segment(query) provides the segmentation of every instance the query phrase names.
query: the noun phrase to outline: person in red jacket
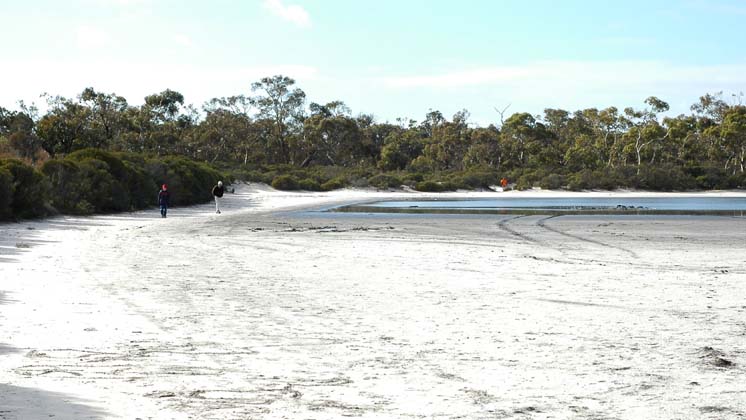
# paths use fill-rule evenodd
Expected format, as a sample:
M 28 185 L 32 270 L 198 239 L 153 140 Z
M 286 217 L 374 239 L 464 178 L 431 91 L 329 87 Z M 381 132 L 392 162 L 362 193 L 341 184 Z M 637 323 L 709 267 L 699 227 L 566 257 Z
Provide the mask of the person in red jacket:
M 170 195 L 167 189 L 167 185 L 163 184 L 161 189 L 158 194 L 158 203 L 160 208 L 160 212 L 163 219 L 167 217 L 167 211 L 170 204 Z

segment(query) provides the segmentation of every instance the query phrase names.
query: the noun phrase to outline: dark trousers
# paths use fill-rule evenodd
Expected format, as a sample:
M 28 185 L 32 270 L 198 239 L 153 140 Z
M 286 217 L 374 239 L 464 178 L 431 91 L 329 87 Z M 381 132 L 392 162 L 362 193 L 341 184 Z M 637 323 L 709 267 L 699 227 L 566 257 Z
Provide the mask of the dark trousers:
M 160 212 L 163 218 L 164 216 L 164 219 L 167 215 L 168 206 L 166 205 L 161 205 L 160 208 Z

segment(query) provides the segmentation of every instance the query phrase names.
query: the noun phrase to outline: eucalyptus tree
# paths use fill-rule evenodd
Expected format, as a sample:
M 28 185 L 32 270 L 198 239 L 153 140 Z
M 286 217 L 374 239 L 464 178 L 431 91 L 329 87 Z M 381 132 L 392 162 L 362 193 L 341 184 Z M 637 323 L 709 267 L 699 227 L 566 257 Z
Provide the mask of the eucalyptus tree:
M 205 118 L 194 130 L 196 153 L 203 158 L 213 162 L 218 160 L 243 161 L 244 164 L 248 162 L 249 156 L 259 143 L 250 113 L 252 108 L 249 99 L 242 95 L 228 97 L 214 98 L 202 105 Z
M 626 124 L 629 128 L 623 137 L 626 141 L 624 149 L 625 152 L 634 154 L 636 160 L 637 172 L 639 175 L 643 154 L 648 148 L 652 149 L 652 153 L 649 153 L 650 158 L 649 162 L 654 163 L 658 152 L 662 145 L 662 142 L 669 138 L 670 130 L 659 123 L 658 118 L 658 114 L 669 110 L 669 105 L 665 102 L 655 97 L 651 96 L 644 101 L 649 105 L 650 109 L 638 110 L 629 107 L 624 110 Z
M 41 143 L 35 132 L 36 129 L 35 122 L 32 118 L 33 113 L 24 108 L 22 111 L 11 111 L 4 108 L 0 107 L 0 138 L 5 137 L 9 146 L 21 157 L 36 162 Z
M 511 168 L 519 168 L 527 166 L 535 167 L 545 164 L 556 166 L 558 157 L 555 151 L 550 148 L 553 140 L 553 134 L 547 130 L 545 125 L 529 113 L 515 113 L 506 120 L 501 128 L 501 142 L 504 157 L 503 162 Z
M 159 155 L 177 152 L 181 146 L 180 143 L 185 133 L 194 124 L 189 112 L 185 114 L 180 114 L 184 101 L 184 96 L 176 91 L 168 89 L 161 92 L 149 95 L 144 98 L 145 102 L 138 115 L 133 116 L 139 135 L 139 139 L 142 143 L 141 148 L 152 151 Z
M 361 145 L 363 157 L 360 163 L 363 165 L 377 166 L 379 161 L 386 137 L 393 132 L 399 130 L 398 126 L 388 123 L 376 123 L 373 115 L 363 114 L 356 118 L 357 124 L 360 130 L 361 140 Z
M 744 174 L 746 166 L 746 106 L 736 106 L 730 108 L 724 116 L 720 131 L 726 158 L 725 165 L 725 171 L 731 169 L 732 173 L 740 172 Z
M 303 136 L 297 138 L 302 140 L 293 149 L 299 151 L 303 154 L 302 159 L 297 159 L 302 167 L 308 166 L 312 162 L 323 164 L 350 166 L 356 166 L 364 156 L 364 150 L 362 146 L 362 134 L 356 120 L 350 116 L 351 110 L 342 101 L 334 101 L 323 105 L 312 103 L 310 107 L 311 115 L 304 120 Z
M 381 169 L 388 170 L 398 170 L 405 169 L 412 161 L 416 159 L 422 154 L 423 146 L 423 139 L 422 134 L 419 130 L 411 129 L 403 129 L 400 127 L 390 132 L 384 140 L 384 145 L 381 151 L 381 156 L 378 165 Z
M 36 129 L 41 141 L 41 147 L 52 156 L 69 153 L 75 150 L 90 147 L 100 147 L 104 146 L 103 142 L 88 129 L 92 116 L 91 110 L 87 107 L 74 100 L 58 96 L 52 97 L 47 95 L 48 111 L 38 122 Z
M 468 126 L 469 113 L 465 109 L 456 113 L 450 122 L 443 119 L 441 115 L 431 112 L 428 116 L 428 120 L 432 120 L 432 123 L 427 123 L 425 127 L 429 127 L 431 135 L 429 139 L 425 140 L 426 144 L 424 148 L 423 155 L 434 167 L 434 169 L 444 170 L 454 169 L 459 170 L 463 168 L 464 157 L 470 145 L 470 137 L 471 131 Z
M 102 139 L 101 144 L 107 146 L 119 135 L 124 128 L 123 120 L 124 114 L 128 107 L 126 99 L 113 93 L 109 94 L 97 92 L 91 87 L 87 87 L 79 96 L 80 102 L 89 108 L 92 115 L 89 128 L 93 133 L 93 135 Z
M 290 137 L 294 134 L 298 134 L 302 129 L 302 125 L 304 118 L 304 106 L 306 95 L 300 88 L 293 88 L 295 80 L 285 76 L 278 75 L 271 77 L 266 77 L 252 84 L 252 91 L 259 94 L 251 98 L 251 104 L 255 106 L 259 112 L 258 118 L 271 121 L 273 126 L 269 143 L 270 148 L 268 157 L 274 162 L 283 163 L 292 163 L 289 142 Z
M 463 167 L 467 169 L 474 168 L 489 168 L 500 169 L 502 156 L 500 152 L 500 142 L 499 144 L 500 131 L 497 127 L 491 125 L 487 127 L 479 127 L 471 130 L 470 140 L 470 144 L 463 157 L 462 161 Z

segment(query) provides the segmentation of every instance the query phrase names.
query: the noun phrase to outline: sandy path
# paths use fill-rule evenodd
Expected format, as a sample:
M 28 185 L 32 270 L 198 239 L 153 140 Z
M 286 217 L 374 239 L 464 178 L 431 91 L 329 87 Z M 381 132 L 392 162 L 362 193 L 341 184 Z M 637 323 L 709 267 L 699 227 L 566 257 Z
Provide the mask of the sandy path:
M 439 217 L 328 215 L 276 211 L 332 202 L 372 199 L 370 192 L 318 196 L 259 193 L 227 197 L 230 208 L 220 218 L 209 214 L 209 205 L 175 212 L 164 222 L 149 213 L 4 225 L 0 251 L 0 419 L 31 418 L 181 418 L 218 419 L 269 418 L 627 418 L 743 418 L 746 414 L 746 220 L 727 218 L 644 217 L 444 216 Z

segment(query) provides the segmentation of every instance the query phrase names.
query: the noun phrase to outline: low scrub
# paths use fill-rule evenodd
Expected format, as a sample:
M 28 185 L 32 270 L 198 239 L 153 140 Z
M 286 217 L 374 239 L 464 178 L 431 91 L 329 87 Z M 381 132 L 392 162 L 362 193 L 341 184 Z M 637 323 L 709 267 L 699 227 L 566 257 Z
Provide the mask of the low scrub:
M 48 183 L 43 174 L 32 167 L 16 159 L 0 161 L 0 189 L 10 194 L 0 202 L 0 212 L 7 214 L 6 218 L 31 218 L 47 215 L 50 211 L 48 204 L 48 196 L 49 192 Z
M 289 191 L 296 190 L 300 190 L 300 181 L 295 176 L 289 175 L 279 175 L 272 180 L 271 186 L 276 189 L 281 190 Z
M 368 178 L 368 184 L 373 187 L 380 189 L 399 188 L 403 183 L 402 179 L 398 177 L 393 175 L 383 174 L 379 174 Z
M 149 158 L 142 155 L 122 153 L 113 153 L 95 149 L 83 149 L 70 154 L 63 159 L 53 159 L 44 163 L 39 171 L 17 160 L 0 160 L 0 219 L 12 219 L 38 217 L 55 212 L 77 215 L 137 210 L 156 205 L 156 197 L 160 184 L 168 184 L 172 199 L 172 205 L 186 205 L 209 201 L 211 197 L 211 188 L 219 180 L 223 179 L 223 174 L 206 164 L 195 162 L 181 157 Z

